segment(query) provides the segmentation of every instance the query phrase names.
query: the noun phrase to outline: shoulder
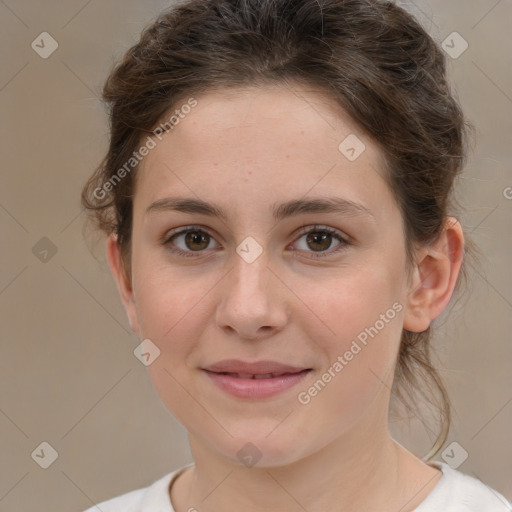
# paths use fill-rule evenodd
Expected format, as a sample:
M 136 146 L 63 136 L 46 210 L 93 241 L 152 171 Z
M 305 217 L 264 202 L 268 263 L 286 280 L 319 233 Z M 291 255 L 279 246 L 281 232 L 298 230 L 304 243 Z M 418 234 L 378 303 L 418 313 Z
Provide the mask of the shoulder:
M 185 466 L 167 474 L 155 481 L 147 487 L 136 489 L 94 505 L 83 512 L 113 512 L 144 512 L 148 511 L 155 512 L 174 512 L 170 500 L 168 490 L 171 482 L 182 472 L 189 466 Z
M 443 471 L 443 475 L 436 486 L 423 502 L 413 512 L 432 512 L 440 510 L 447 512 L 508 512 L 512 511 L 512 505 L 499 493 L 476 478 L 472 477 L 452 468 L 448 464 L 441 462 L 433 462 L 431 463 Z
M 116 512 L 120 511 L 129 512 L 135 512 L 139 511 L 143 497 L 147 488 L 141 488 L 136 490 L 131 491 L 124 494 L 107 500 L 92 506 L 92 507 L 83 512 L 98 512 L 99 509 L 103 512 Z

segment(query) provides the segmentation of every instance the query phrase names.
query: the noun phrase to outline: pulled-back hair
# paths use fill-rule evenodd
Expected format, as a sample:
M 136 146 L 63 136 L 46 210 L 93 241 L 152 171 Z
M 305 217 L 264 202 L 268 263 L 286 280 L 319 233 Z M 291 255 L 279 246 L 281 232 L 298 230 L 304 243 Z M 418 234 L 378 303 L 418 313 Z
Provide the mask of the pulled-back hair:
M 103 187 L 132 158 L 133 154 L 169 113 L 188 98 L 216 90 L 227 91 L 233 87 L 263 87 L 276 84 L 313 86 L 329 94 L 380 148 L 385 158 L 385 178 L 396 199 L 404 221 L 408 271 L 414 266 L 414 248 L 434 242 L 440 235 L 445 220 L 454 206 L 452 192 L 454 181 L 466 162 L 467 136 L 472 127 L 466 120 L 447 80 L 445 54 L 411 14 L 390 1 L 369 0 L 184 0 L 160 15 L 142 34 L 139 42 L 129 49 L 107 79 L 103 91 L 103 99 L 109 106 L 111 137 L 107 154 L 82 190 L 82 202 L 96 228 L 107 234 L 116 233 L 127 276 L 131 275 L 130 265 L 133 200 L 137 173 L 136 165 L 112 186 Z M 439 431 L 428 460 L 434 456 L 447 439 L 450 425 L 450 404 L 446 390 L 431 358 L 431 327 L 420 334 L 403 330 L 392 391 L 405 407 L 414 411 L 419 396 L 438 409 Z M 467 277 L 464 263 L 456 286 Z

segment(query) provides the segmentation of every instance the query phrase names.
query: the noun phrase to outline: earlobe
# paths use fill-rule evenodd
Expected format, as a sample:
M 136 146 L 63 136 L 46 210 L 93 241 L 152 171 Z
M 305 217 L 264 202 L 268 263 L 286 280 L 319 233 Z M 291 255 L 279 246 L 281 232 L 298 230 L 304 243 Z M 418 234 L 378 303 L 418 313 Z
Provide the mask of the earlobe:
M 135 334 L 139 332 L 134 294 L 131 281 L 127 275 L 123 264 L 121 250 L 115 234 L 111 234 L 107 240 L 106 253 L 108 263 L 115 281 L 125 310 L 127 314 L 130 325 Z
M 452 296 L 462 264 L 464 253 L 464 239 L 462 227 L 456 218 L 448 217 L 445 221 L 441 234 L 434 243 L 421 249 L 418 255 L 418 260 L 412 277 L 406 304 L 406 311 L 404 317 L 404 329 L 413 332 L 423 332 L 429 327 L 432 321 L 441 314 L 448 304 Z

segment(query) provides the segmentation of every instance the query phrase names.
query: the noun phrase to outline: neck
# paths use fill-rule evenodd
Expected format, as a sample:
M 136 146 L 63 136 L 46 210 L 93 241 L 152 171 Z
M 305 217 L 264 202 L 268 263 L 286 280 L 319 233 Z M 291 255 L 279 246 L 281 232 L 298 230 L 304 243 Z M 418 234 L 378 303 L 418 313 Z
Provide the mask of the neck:
M 393 441 L 387 429 L 376 427 L 387 423 L 380 419 L 366 423 L 364 428 L 359 425 L 316 452 L 284 466 L 256 467 L 247 468 L 224 458 L 190 434 L 190 443 L 195 463 L 183 476 L 179 486 L 173 492 L 171 499 L 177 512 L 192 510 L 207 512 L 242 509 L 248 512 L 300 511 L 317 512 L 328 510 L 341 510 L 348 512 L 364 510 L 393 511 L 400 510 L 404 512 L 412 511 L 425 497 L 439 480 L 440 472 L 424 463 Z

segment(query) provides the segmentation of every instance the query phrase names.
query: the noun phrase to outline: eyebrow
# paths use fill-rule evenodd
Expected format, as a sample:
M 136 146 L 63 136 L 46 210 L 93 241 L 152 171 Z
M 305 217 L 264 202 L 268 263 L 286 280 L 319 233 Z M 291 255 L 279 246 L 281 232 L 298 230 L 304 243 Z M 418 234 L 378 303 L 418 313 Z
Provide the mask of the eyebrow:
M 375 221 L 375 216 L 367 207 L 360 203 L 338 197 L 318 197 L 320 198 L 302 199 L 297 199 L 288 201 L 279 205 L 274 203 L 271 207 L 272 214 L 275 221 L 279 221 L 285 218 L 308 213 L 335 213 L 347 216 L 359 216 L 363 215 L 372 217 Z M 165 197 L 154 202 L 147 208 L 145 214 L 164 211 L 176 211 L 186 213 L 192 213 L 205 215 L 219 218 L 226 221 L 228 217 L 226 213 L 220 206 L 206 202 L 197 198 Z

